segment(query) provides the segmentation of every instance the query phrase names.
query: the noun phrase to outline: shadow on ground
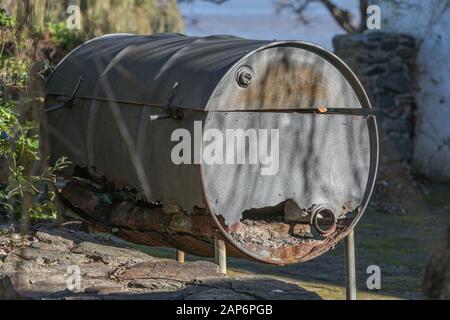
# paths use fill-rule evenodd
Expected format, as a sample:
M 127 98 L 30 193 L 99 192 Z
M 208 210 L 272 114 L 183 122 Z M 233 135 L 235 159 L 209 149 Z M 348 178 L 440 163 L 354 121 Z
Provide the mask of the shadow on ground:
M 422 285 L 423 277 L 427 263 L 440 238 L 444 233 L 450 222 L 450 186 L 429 186 L 430 190 L 424 197 L 423 201 L 415 201 L 420 204 L 410 207 L 405 214 L 386 214 L 368 210 L 364 215 L 355 230 L 357 271 L 358 299 L 426 299 L 422 292 Z M 245 275 L 262 275 L 300 285 L 307 290 L 317 293 L 324 299 L 345 299 L 345 272 L 343 244 L 339 243 L 335 249 L 311 261 L 302 264 L 282 267 L 266 265 L 241 259 L 229 258 L 229 275 L 239 277 Z M 373 265 L 379 266 L 381 270 L 381 290 L 368 290 L 366 283 L 369 276 L 367 268 Z M 170 258 L 174 256 L 174 251 L 170 249 L 153 249 L 146 249 L 154 255 Z M 198 260 L 203 258 L 188 256 L 192 260 Z
M 157 258 L 140 251 L 127 247 L 125 242 L 103 234 L 89 234 L 82 223 L 72 222 L 58 228 L 53 224 L 34 225 L 27 236 L 23 238 L 12 229 L 3 229 L 0 233 L 0 299 L 92 299 L 173 300 L 253 300 L 257 299 L 314 300 L 321 299 L 319 295 L 309 291 L 296 284 L 268 277 L 255 276 L 229 277 L 219 273 L 217 265 L 206 261 L 194 261 L 183 263 L 161 257 Z
M 339 243 L 337 248 L 311 261 L 302 264 L 282 267 L 267 265 L 240 259 L 228 258 L 229 276 L 220 275 L 215 264 L 209 259 L 187 256 L 188 263 L 181 264 L 173 260 L 176 250 L 133 245 L 107 235 L 87 233 L 82 224 L 75 223 L 61 228 L 36 225 L 30 236 L 22 239 L 14 231 L 0 230 L 0 298 L 40 299 L 44 298 L 63 299 L 286 299 L 341 299 L 345 298 L 343 244 Z M 450 187 L 438 187 L 432 189 L 416 207 L 411 208 L 404 214 L 385 214 L 368 210 L 356 228 L 357 279 L 360 299 L 424 299 L 421 287 L 425 268 L 434 248 L 450 222 Z M 381 290 L 369 291 L 366 285 L 367 267 L 377 265 L 381 270 Z M 77 294 L 67 290 L 68 266 L 79 266 L 82 279 L 80 290 Z

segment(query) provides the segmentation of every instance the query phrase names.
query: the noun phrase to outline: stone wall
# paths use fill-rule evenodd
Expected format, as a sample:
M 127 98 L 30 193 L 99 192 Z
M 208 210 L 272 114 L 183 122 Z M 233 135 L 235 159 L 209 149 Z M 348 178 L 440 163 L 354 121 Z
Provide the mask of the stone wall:
M 333 41 L 336 54 L 346 62 L 356 74 L 361 81 L 377 114 L 380 136 L 380 162 L 379 173 L 374 195 L 371 202 L 371 207 L 376 210 L 394 214 L 407 212 L 410 208 L 415 206 L 417 186 L 410 173 L 410 164 L 413 157 L 415 130 L 415 115 L 416 105 L 414 97 L 415 89 L 415 77 L 416 45 L 413 37 L 403 34 L 376 32 L 371 32 L 364 34 L 357 34 L 336 36 Z
M 365 34 L 343 35 L 336 36 L 333 41 L 336 54 L 346 62 L 358 76 L 367 92 L 373 106 L 377 113 L 380 130 L 382 165 L 387 165 L 396 162 L 410 162 L 413 152 L 414 122 L 414 112 L 415 108 L 414 95 L 415 49 L 415 42 L 413 38 L 407 35 L 381 32 L 372 32 Z

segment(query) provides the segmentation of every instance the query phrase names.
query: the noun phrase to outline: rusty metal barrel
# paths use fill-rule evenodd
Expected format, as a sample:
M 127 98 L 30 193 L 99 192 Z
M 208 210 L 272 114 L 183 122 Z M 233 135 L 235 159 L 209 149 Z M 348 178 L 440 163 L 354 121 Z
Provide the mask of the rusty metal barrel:
M 121 206 L 120 217 L 108 217 L 108 212 L 97 218 L 129 239 L 139 230 L 141 242 L 174 246 L 193 254 L 204 255 L 213 254 L 213 237 L 218 234 L 224 239 L 231 254 L 279 265 L 301 262 L 314 258 L 330 249 L 354 227 L 364 212 L 372 192 L 377 171 L 379 146 L 376 119 L 367 96 L 353 72 L 335 55 L 315 45 L 299 41 L 259 41 L 230 36 L 193 37 L 177 34 L 161 34 L 149 36 L 114 34 L 90 40 L 73 51 L 59 64 L 48 80 L 46 87 L 46 115 L 52 163 L 65 156 L 72 164 L 61 174 L 68 180 L 80 174 L 116 190 L 133 190 L 143 201 L 142 209 Z

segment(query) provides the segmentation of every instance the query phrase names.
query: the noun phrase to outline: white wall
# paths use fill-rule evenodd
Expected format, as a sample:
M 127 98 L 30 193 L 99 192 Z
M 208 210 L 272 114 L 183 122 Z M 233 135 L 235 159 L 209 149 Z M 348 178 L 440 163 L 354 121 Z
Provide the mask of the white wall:
M 372 0 L 371 2 L 380 6 L 382 17 L 382 31 L 387 31 L 407 33 L 416 37 L 419 42 L 418 65 L 418 91 L 416 96 L 418 105 L 414 157 L 414 164 L 418 171 L 435 180 L 450 182 L 450 0 Z

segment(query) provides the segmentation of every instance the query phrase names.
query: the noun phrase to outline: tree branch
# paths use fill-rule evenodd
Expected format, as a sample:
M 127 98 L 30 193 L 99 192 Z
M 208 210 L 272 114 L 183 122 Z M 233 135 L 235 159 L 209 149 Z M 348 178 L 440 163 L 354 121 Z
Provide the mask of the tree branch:
M 229 1 L 227 0 L 197 0 L 200 1 L 209 2 L 219 5 L 223 3 Z M 183 2 L 190 3 L 194 2 L 196 0 L 178 0 L 179 2 Z
M 363 32 L 367 29 L 367 15 L 368 1 L 366 0 L 361 0 L 359 1 L 360 13 L 361 19 L 358 32 L 362 33 Z
M 325 6 L 334 18 L 337 23 L 346 31 L 349 33 L 354 33 L 358 31 L 358 30 L 353 24 L 353 15 L 350 11 L 342 9 L 336 6 L 332 1 L 328 0 L 320 0 Z
M 335 5 L 333 1 L 329 0 L 276 0 L 275 5 L 276 10 L 278 13 L 284 10 L 287 10 L 297 15 L 300 21 L 305 22 L 309 22 L 305 14 L 309 6 L 313 3 L 320 3 L 325 6 L 331 15 L 338 24 L 340 26 L 349 33 L 362 32 L 365 28 L 367 4 L 367 0 L 360 0 L 360 8 L 362 20 L 360 25 L 356 26 L 354 23 L 354 17 L 352 13 Z
M 368 0 L 360 0 L 359 2 L 360 6 L 361 22 L 358 26 L 354 23 L 354 15 L 348 10 L 338 7 L 332 0 L 275 0 L 275 9 L 277 13 L 286 10 L 295 14 L 302 23 L 308 23 L 309 20 L 305 13 L 310 5 L 318 2 L 324 5 L 337 23 L 347 32 L 350 33 L 363 32 L 366 28 L 367 8 L 368 4 Z M 229 0 L 197 0 L 198 1 L 202 1 L 217 4 L 223 4 Z M 178 0 L 181 2 L 192 3 L 196 0 Z

